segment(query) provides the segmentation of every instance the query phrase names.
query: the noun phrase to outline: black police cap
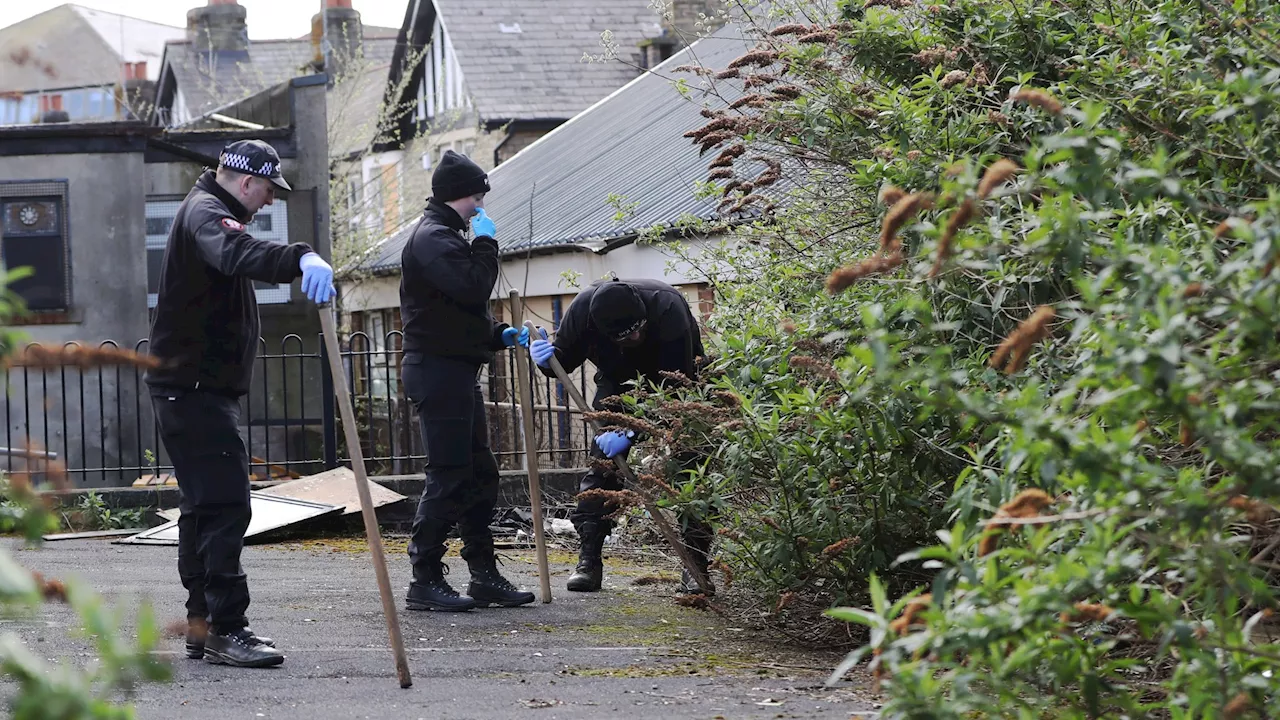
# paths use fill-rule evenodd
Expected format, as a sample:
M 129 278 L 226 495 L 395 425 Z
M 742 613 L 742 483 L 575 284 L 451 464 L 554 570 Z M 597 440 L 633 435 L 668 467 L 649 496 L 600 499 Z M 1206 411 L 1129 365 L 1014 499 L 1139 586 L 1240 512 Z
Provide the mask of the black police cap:
M 261 140 L 243 140 L 227 145 L 220 157 L 220 166 L 234 171 L 267 179 L 278 187 L 288 191 L 292 189 L 281 174 L 281 162 L 279 156 L 273 147 Z

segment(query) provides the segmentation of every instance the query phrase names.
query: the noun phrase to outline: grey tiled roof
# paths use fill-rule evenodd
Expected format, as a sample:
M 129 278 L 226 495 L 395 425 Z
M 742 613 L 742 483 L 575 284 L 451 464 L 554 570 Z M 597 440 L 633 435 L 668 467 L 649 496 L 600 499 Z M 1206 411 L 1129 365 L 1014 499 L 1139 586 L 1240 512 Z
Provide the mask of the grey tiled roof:
M 737 82 L 715 81 L 722 98 L 711 99 L 696 89 L 686 99 L 672 86 L 670 69 L 693 62 L 691 52 L 707 67 L 722 68 L 753 45 L 736 26 L 729 26 L 697 43 L 550 133 L 495 169 L 490 175 L 492 190 L 486 198 L 486 211 L 496 221 L 502 254 L 511 255 L 535 248 L 578 245 L 596 246 L 631 237 L 657 225 L 671 226 L 687 213 L 707 220 L 715 216 L 717 200 L 699 200 L 694 194 L 694 182 L 705 179 L 713 153 L 703 156 L 684 134 L 707 123 L 700 113 L 704 105 L 718 108 L 742 95 Z M 377 272 L 395 272 L 400 266 L 400 255 L 413 227 L 412 223 L 380 242 L 361 269 Z M 622 196 L 626 204 L 635 203 L 633 213 L 616 221 L 617 209 L 606 201 L 610 192 Z M 699 79 L 681 73 L 692 89 L 698 87 Z
M 315 59 L 310 38 L 251 41 L 249 49 L 249 60 L 219 61 L 197 51 L 188 41 L 170 42 L 166 49 L 166 61 L 180 88 L 189 114 L 197 117 L 290 79 L 313 72 L 305 67 Z M 364 62 L 371 67 L 389 63 L 395 46 L 396 38 L 387 36 L 385 28 L 365 28 L 365 39 L 363 44 Z
M 651 0 L 434 0 L 461 65 L 463 81 L 483 119 L 568 119 L 639 75 L 639 42 L 661 34 L 658 15 L 649 7 Z M 618 49 L 618 59 L 592 63 L 583 61 L 584 54 L 602 56 L 601 33 L 611 31 Z
M 184 29 L 67 4 L 59 6 L 0 29 L 0 91 L 12 92 L 113 85 L 121 80 L 122 62 L 148 62 L 148 74 L 154 78 L 166 40 L 183 37 Z

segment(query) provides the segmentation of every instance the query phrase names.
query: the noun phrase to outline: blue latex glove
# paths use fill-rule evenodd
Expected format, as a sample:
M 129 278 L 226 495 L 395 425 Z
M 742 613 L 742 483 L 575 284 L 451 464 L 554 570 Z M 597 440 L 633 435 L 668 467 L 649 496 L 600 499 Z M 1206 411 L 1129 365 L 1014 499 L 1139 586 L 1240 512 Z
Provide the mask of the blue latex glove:
M 541 339 L 535 339 L 529 346 L 530 356 L 537 365 L 544 368 L 550 368 L 550 360 L 555 355 L 554 345 L 548 341 L 546 330 L 539 329 L 542 335 Z
M 495 239 L 496 227 L 493 221 L 488 217 L 483 208 L 480 208 L 477 215 L 472 220 L 472 228 L 475 237 L 487 236 Z
M 317 254 L 313 252 L 304 255 L 300 260 L 300 268 L 303 274 L 302 281 L 302 290 L 314 303 L 321 304 L 329 302 L 335 294 L 332 268 Z
M 527 334 L 527 331 L 519 330 L 513 327 L 507 327 L 502 334 L 502 339 L 505 347 L 512 347 L 517 343 L 520 336 Z
M 614 431 L 602 433 L 595 438 L 595 442 L 597 445 L 608 458 L 612 458 L 627 451 L 631 447 L 634 436 L 634 432 L 629 430 L 627 431 Z

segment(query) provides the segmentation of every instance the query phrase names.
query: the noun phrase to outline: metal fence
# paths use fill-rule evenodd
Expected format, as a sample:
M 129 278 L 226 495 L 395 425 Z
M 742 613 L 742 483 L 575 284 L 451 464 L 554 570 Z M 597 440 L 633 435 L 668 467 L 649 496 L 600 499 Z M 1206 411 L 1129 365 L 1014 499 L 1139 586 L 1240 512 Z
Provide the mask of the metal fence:
M 143 370 L 125 367 L 79 368 L 71 367 L 39 368 L 15 367 L 5 370 L 4 448 L 0 448 L 0 462 L 8 472 L 24 469 L 33 453 L 47 454 L 63 463 L 75 484 L 84 487 L 130 485 L 143 476 L 158 476 L 172 471 L 153 416 Z M 311 340 L 289 334 L 272 349 L 261 339 L 251 392 L 241 401 L 241 431 L 252 458 L 251 474 L 261 479 L 319 472 L 349 462 L 350 455 L 335 405 L 333 381 L 320 335 Z M 344 339 L 341 351 L 352 396 L 363 454 L 370 474 L 412 474 L 421 472 L 426 457 L 415 408 L 399 381 L 403 334 L 397 331 L 379 337 L 357 332 Z M 532 368 L 538 466 L 543 467 L 584 467 L 587 461 L 588 426 L 568 398 L 563 386 Z M 481 373 L 492 447 L 503 470 L 526 467 L 513 350 L 502 352 Z M 583 368 L 572 377 L 589 398 L 593 389 Z M 146 353 L 145 339 L 132 347 Z M 118 348 L 120 344 L 108 340 L 100 346 Z

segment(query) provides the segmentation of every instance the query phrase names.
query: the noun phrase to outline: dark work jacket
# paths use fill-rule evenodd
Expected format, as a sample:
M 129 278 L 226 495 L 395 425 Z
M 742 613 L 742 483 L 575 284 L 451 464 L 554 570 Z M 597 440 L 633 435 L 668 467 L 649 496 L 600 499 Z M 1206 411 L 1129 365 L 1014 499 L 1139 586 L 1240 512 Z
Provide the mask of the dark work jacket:
M 697 358 L 705 353 L 699 328 L 685 297 L 675 288 L 658 280 L 625 280 L 627 284 L 635 288 L 645 305 L 648 315 L 643 342 L 634 347 L 624 348 L 611 341 L 590 321 L 589 308 L 594 291 L 605 281 L 593 283 L 576 296 L 566 311 L 556 334 L 554 345 L 557 357 L 567 372 L 571 372 L 589 359 L 597 368 L 594 407 L 601 410 L 601 400 L 625 392 L 624 384 L 637 379 L 665 386 L 669 382 L 660 376 L 660 371 L 679 372 L 691 379 L 695 376 Z M 543 368 L 544 374 L 554 378 L 554 371 Z
M 431 200 L 402 252 L 402 269 L 400 290 L 404 351 L 452 358 L 481 364 L 491 362 L 495 351 L 503 349 L 502 333 L 509 325 L 494 321 L 490 309 L 490 298 L 497 281 L 499 268 L 498 247 L 494 238 L 482 235 L 469 244 L 463 235 L 468 223 L 450 206 Z
M 253 238 L 242 225 L 252 219 L 246 208 L 233 196 L 217 184 L 213 170 L 204 173 L 177 210 L 164 255 L 156 306 L 149 339 L 149 352 L 167 364 L 163 369 L 147 371 L 146 382 L 153 387 L 165 389 L 200 389 L 236 397 L 248 393 L 260 334 L 260 321 L 253 281 L 276 284 L 289 283 L 301 276 L 300 258 L 313 249 L 305 243 L 284 244 Z

